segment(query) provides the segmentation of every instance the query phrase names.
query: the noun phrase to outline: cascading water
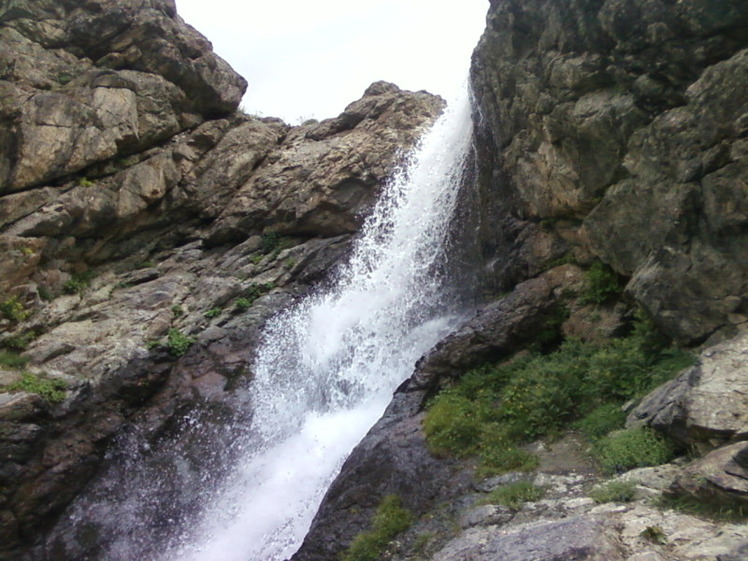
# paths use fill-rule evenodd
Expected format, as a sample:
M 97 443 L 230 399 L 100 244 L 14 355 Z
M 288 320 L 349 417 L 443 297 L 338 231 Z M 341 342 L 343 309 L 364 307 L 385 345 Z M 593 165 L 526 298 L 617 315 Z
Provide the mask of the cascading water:
M 416 360 L 459 322 L 454 301 L 446 287 L 448 263 L 445 247 L 471 139 L 470 110 L 466 92 L 462 99 L 454 100 L 424 139 L 407 167 L 391 182 L 366 223 L 348 264 L 340 269 L 332 283 L 324 292 L 313 294 L 268 322 L 253 370 L 255 374 L 251 399 L 254 414 L 251 434 L 240 444 L 245 452 L 235 472 L 206 512 L 194 532 L 162 557 L 162 561 L 273 561 L 288 558 L 300 545 L 323 495 L 349 453 L 383 412 L 395 388 L 412 373 Z

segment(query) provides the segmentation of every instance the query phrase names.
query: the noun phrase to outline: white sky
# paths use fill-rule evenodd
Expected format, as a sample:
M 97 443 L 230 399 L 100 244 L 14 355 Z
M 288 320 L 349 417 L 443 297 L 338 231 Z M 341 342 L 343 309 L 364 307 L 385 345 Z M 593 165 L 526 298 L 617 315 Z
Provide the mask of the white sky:
M 248 113 L 280 117 L 293 124 L 309 118 L 320 119 L 337 116 L 347 104 L 359 98 L 370 83 L 379 80 L 394 82 L 403 89 L 429 91 L 448 98 L 456 88 L 461 87 L 471 53 L 484 27 L 489 0 L 372 0 L 361 2 L 353 0 L 270 0 L 242 2 L 234 0 L 177 0 L 178 11 L 185 21 L 195 27 L 213 43 L 215 51 L 250 83 L 242 105 Z

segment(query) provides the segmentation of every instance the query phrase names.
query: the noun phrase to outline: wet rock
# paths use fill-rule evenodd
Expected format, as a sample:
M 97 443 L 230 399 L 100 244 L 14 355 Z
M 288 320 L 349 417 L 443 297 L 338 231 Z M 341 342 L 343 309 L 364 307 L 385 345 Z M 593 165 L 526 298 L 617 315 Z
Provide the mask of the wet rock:
M 730 341 L 708 348 L 702 352 L 696 365 L 685 371 L 676 378 L 650 393 L 630 414 L 628 420 L 629 425 L 647 424 L 687 445 L 694 445 L 703 449 L 709 449 L 726 442 L 745 439 L 748 428 L 748 391 L 745 373 L 748 369 L 748 333 L 743 333 Z

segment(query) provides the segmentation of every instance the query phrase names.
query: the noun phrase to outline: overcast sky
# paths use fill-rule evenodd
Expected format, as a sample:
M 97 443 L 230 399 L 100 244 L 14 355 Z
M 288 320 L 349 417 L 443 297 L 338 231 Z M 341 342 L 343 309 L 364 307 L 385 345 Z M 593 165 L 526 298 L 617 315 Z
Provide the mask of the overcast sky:
M 424 89 L 447 97 L 458 87 L 472 51 L 484 27 L 489 0 L 372 0 L 361 2 L 346 0 L 271 0 L 240 2 L 233 0 L 177 0 L 178 11 L 184 19 L 211 40 L 217 53 L 229 62 L 250 84 L 242 105 L 248 113 L 279 117 L 294 124 L 311 117 L 321 119 L 338 115 L 347 104 L 359 98 L 370 83 L 379 80 L 394 82 L 403 89 L 416 90 Z

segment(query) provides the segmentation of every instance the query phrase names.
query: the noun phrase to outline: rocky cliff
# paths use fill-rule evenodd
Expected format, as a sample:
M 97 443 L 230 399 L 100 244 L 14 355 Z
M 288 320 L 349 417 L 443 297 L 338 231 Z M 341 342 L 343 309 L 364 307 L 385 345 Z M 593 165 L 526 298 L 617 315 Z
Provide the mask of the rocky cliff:
M 474 93 L 480 226 L 485 304 L 474 318 L 420 361 L 413 377 L 400 388 L 387 412 L 352 455 L 325 500 L 296 561 L 332 559 L 351 544 L 371 543 L 384 496 L 397 495 L 415 518 L 413 525 L 377 553 L 391 559 L 488 560 L 738 560 L 748 552 L 748 526 L 743 522 L 724 523 L 655 505 L 665 500 L 711 504 L 724 511 L 745 503 L 746 349 L 748 266 L 748 219 L 744 120 L 748 112 L 748 8 L 744 2 L 696 0 L 491 0 L 486 30 L 474 53 L 471 80 Z M 693 349 L 697 364 L 643 399 L 624 404 L 630 429 L 650 425 L 696 455 L 656 468 L 644 468 L 620 475 L 616 483 L 636 483 L 628 504 L 596 505 L 589 490 L 602 477 L 578 433 L 523 444 L 525 451 L 536 453 L 538 466 L 528 474 L 516 471 L 482 481 L 475 473 L 477 459 L 446 458 L 427 443 L 423 425 L 430 399 L 471 369 L 553 349 L 562 340 L 586 340 L 603 347 L 641 325 L 634 318 L 646 318 L 662 338 Z M 517 482 L 545 489 L 546 497 L 508 508 L 494 494 Z M 453 426 L 452 439 L 465 438 L 475 407 Z M 460 396 L 479 391 L 474 371 Z M 499 391 L 490 406 L 500 409 L 507 394 Z M 550 411 L 545 417 L 550 424 L 558 421 Z M 560 384 L 550 391 L 567 392 Z M 610 375 L 599 369 L 592 376 Z
M 0 434 L 0 559 L 15 559 L 35 545 L 29 559 L 78 559 L 98 553 L 126 531 L 116 503 L 134 488 L 108 489 L 134 456 L 141 459 L 137 471 L 169 482 L 148 497 L 151 517 L 139 531 L 159 531 L 167 513 L 177 523 L 200 499 L 183 491 L 219 475 L 238 426 L 246 425 L 245 388 L 252 378 L 247 366 L 263 320 L 323 276 L 344 255 L 365 211 L 407 151 L 440 112 L 444 102 L 431 94 L 405 92 L 386 82 L 375 83 L 339 117 L 292 128 L 278 119 L 253 117 L 236 110 L 247 83 L 212 52 L 211 44 L 177 15 L 173 0 L 148 0 L 65 2 L 11 0 L 0 2 Z M 69 504 L 85 486 L 91 501 L 110 512 L 70 527 L 77 511 Z M 197 418 L 202 420 L 200 433 L 177 439 Z
M 646 498 L 668 496 L 730 507 L 746 501 L 746 417 L 748 238 L 745 137 L 748 111 L 748 9 L 742 0 L 493 0 L 473 61 L 480 261 L 484 303 L 473 318 L 424 357 L 380 421 L 352 454 L 325 499 L 296 560 L 334 560 L 369 527 L 385 497 L 396 495 L 414 523 L 374 555 L 394 559 L 702 561 L 746 559 L 747 524 L 665 509 Z M 171 0 L 74 1 L 0 0 L 0 538 L 0 559 L 78 560 L 117 550 L 118 536 L 139 531 L 142 558 L 209 495 L 234 451 L 230 445 L 252 414 L 245 406 L 251 355 L 264 319 L 318 281 L 344 254 L 364 212 L 401 157 L 443 107 L 440 99 L 378 81 L 336 118 L 296 127 L 236 111 L 246 83 L 212 52 L 208 42 L 180 19 Z M 582 340 L 603 348 L 635 329 L 643 316 L 657 336 L 694 350 L 695 364 L 647 396 L 625 404 L 629 427 L 651 426 L 693 456 L 616 475 L 617 482 L 633 484 L 632 503 L 595 505 L 589 489 L 603 477 L 577 432 L 523 442 L 523 450 L 540 458 L 529 473 L 514 471 L 486 479 L 476 476 L 477 459 L 434 453 L 422 430 L 427 402 L 471 368 L 546 355 L 565 340 Z M 507 507 L 493 493 L 519 481 L 544 488 L 547 496 Z M 137 529 L 120 510 L 125 499 L 140 501 Z

